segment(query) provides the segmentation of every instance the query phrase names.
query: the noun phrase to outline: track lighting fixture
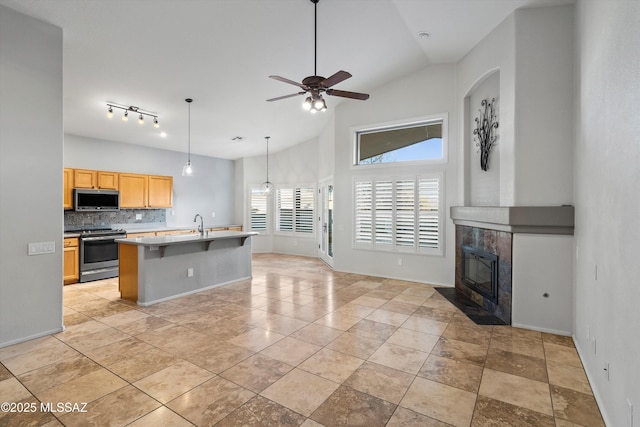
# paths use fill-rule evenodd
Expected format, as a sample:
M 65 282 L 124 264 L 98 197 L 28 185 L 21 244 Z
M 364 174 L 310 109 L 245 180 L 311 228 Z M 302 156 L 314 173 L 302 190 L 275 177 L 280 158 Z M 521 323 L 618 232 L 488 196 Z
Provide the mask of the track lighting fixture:
M 107 103 L 108 110 L 107 117 L 112 118 L 113 116 L 113 108 L 124 110 L 124 113 L 122 119 L 124 122 L 128 122 L 128 115 L 130 111 L 139 115 L 138 120 L 138 124 L 144 124 L 144 116 L 153 117 L 153 125 L 155 128 L 159 128 L 158 113 L 147 111 L 135 106 L 127 106 L 114 103 Z

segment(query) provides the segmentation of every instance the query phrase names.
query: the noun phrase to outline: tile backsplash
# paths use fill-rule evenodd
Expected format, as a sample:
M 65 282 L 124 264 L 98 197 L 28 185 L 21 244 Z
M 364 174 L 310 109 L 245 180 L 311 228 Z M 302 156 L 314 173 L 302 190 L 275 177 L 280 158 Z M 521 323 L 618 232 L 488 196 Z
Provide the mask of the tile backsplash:
M 114 224 L 160 223 L 166 223 L 166 209 L 123 209 L 113 212 L 86 212 L 64 211 L 64 230 L 107 228 Z M 142 215 L 141 219 L 136 220 L 136 214 Z

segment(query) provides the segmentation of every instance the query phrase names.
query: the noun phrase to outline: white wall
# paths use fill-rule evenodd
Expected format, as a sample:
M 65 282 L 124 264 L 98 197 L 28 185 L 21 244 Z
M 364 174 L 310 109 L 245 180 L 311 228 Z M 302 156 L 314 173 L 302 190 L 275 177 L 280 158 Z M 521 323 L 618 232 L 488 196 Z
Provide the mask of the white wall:
M 63 158 L 62 33 L 61 29 L 0 6 L 0 347 L 62 330 L 62 273 L 63 265 L 62 170 Z M 27 249 L 30 242 L 55 242 L 55 253 L 28 257 Z
M 640 207 L 638 192 L 640 185 L 640 39 L 637 32 L 640 27 L 640 1 L 597 2 L 581 0 L 577 5 L 577 50 L 576 73 L 578 81 L 575 160 L 576 250 L 576 276 L 575 280 L 576 328 L 574 338 L 608 426 L 628 426 L 627 398 L 634 406 L 634 427 L 640 424 L 640 297 L 638 252 Z M 605 361 L 610 363 L 610 378 L 608 382 L 603 370 Z M 596 353 L 590 344 L 589 335 L 596 340 Z
M 429 66 L 401 80 L 385 86 L 371 93 L 371 98 L 365 102 L 351 101 L 343 103 L 337 107 L 335 125 L 335 142 L 334 203 L 335 208 L 334 229 L 334 268 L 339 271 L 353 272 L 439 284 L 454 285 L 454 228 L 448 214 L 451 201 L 460 198 L 457 194 L 458 140 L 455 124 L 449 127 L 449 163 L 438 168 L 445 173 L 444 222 L 444 256 L 431 256 L 403 253 L 402 255 L 386 252 L 352 249 L 353 232 L 352 179 L 355 174 L 371 174 L 371 171 L 357 171 L 352 168 L 353 154 L 353 127 L 415 118 L 443 113 L 449 113 L 449 123 L 457 123 L 455 96 L 455 67 L 451 65 Z M 402 265 L 398 265 L 397 259 L 402 257 Z M 398 166 L 397 170 L 404 171 L 404 167 Z
M 168 226 L 192 226 L 195 213 L 201 213 L 206 226 L 237 224 L 235 194 L 235 161 L 196 155 L 190 155 L 194 171 L 194 177 L 182 177 L 182 168 L 186 160 L 186 154 L 177 152 L 77 136 L 65 133 L 64 146 L 64 167 L 81 168 L 145 174 L 154 174 L 168 176 L 173 176 L 173 209 L 167 209 L 166 220 Z

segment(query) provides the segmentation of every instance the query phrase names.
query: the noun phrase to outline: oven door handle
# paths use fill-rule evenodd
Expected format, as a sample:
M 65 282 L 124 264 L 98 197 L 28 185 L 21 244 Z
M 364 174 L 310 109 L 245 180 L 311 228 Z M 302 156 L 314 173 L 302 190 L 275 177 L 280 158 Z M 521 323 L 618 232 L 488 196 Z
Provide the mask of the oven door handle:
M 94 241 L 109 240 L 113 240 L 121 238 L 124 238 L 124 236 L 117 235 L 119 236 L 111 236 L 91 237 L 81 237 L 81 240 L 84 241 Z

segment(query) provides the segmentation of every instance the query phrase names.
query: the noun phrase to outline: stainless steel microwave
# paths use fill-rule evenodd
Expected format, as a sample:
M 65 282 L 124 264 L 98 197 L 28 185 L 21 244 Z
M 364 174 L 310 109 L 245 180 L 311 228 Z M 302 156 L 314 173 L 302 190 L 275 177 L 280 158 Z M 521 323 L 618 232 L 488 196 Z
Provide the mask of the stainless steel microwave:
M 120 210 L 120 198 L 119 191 L 115 190 L 96 190 L 92 189 L 74 188 L 74 211 L 116 211 Z

